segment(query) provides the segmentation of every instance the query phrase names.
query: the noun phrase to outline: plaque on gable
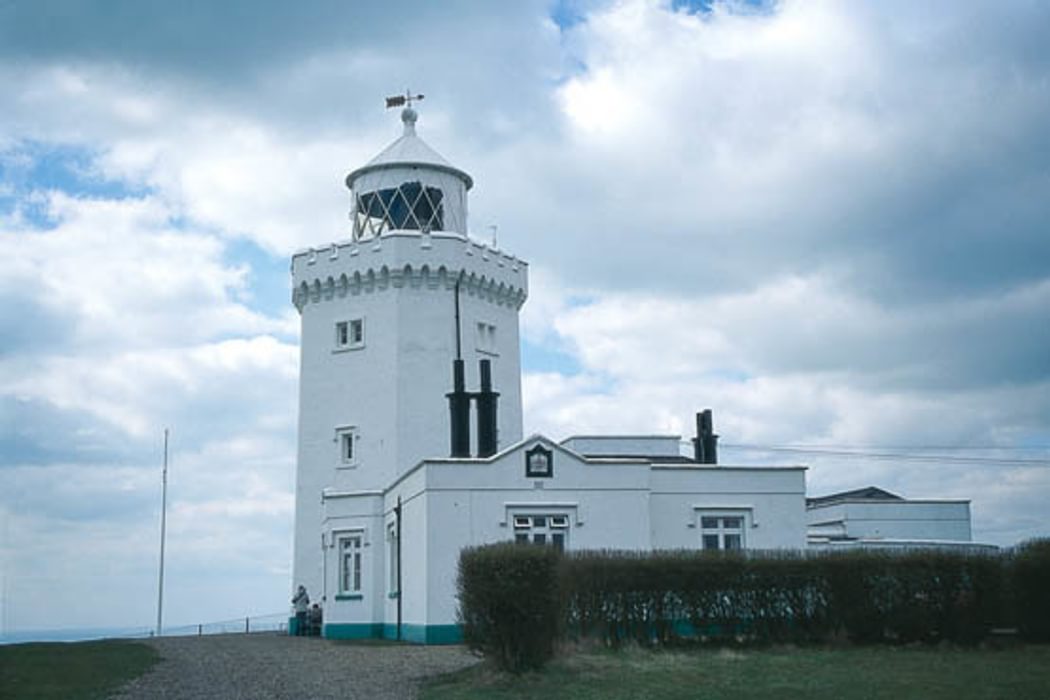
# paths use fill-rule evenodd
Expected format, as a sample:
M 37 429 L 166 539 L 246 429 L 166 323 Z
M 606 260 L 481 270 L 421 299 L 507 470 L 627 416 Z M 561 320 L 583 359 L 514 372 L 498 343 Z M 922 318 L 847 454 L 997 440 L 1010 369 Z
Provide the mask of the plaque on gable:
M 553 477 L 553 454 L 551 450 L 547 449 L 542 444 L 538 444 L 525 452 L 525 457 L 526 477 L 531 478 L 548 478 Z

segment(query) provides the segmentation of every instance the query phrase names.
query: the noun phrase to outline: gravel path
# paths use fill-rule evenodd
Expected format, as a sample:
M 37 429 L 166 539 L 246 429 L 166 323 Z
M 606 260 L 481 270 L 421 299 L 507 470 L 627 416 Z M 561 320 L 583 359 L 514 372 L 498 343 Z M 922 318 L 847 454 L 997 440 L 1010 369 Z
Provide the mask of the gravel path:
M 144 640 L 160 652 L 162 660 L 148 673 L 123 687 L 112 700 L 191 700 L 204 699 L 297 700 L 358 699 L 377 700 L 416 698 L 421 679 L 468 666 L 478 661 L 461 646 L 427 646 L 343 643 L 316 638 L 300 638 L 271 633 L 167 638 Z

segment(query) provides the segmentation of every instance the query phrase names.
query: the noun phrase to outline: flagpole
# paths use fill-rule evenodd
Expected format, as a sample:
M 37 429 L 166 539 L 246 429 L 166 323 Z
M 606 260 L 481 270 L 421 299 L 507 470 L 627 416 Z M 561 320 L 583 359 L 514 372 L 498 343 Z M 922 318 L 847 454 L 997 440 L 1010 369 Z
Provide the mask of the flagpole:
M 164 428 L 164 449 L 162 479 L 162 502 L 159 569 L 158 596 L 156 630 L 156 637 L 161 636 L 162 624 L 164 573 L 164 565 L 166 522 L 166 504 L 168 457 L 168 438 L 169 430 Z

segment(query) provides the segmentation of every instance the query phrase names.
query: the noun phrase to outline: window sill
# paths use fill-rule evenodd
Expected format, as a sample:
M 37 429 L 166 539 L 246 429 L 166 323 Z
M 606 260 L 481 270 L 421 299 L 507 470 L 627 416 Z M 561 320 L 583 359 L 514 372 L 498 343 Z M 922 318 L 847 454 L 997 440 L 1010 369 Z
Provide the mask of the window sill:
M 337 601 L 344 600 L 363 600 L 364 597 L 363 594 L 357 593 L 342 593 L 340 594 L 336 594 L 335 598 Z
M 358 463 L 353 463 L 349 464 L 338 464 L 335 469 L 342 470 L 346 470 L 355 469 L 358 467 Z
M 353 345 L 349 346 L 333 348 L 331 352 L 334 354 L 349 352 L 351 351 L 364 349 L 366 345 L 362 344 Z

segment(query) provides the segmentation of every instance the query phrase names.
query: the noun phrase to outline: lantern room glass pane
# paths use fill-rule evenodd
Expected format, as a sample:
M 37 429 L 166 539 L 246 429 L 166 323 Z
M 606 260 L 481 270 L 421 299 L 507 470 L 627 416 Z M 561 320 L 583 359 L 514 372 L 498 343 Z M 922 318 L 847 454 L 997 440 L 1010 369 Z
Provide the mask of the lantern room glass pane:
M 444 231 L 444 211 L 443 192 L 438 187 L 426 186 L 417 181 L 403 183 L 396 187 L 371 191 L 358 194 L 355 199 L 354 220 L 354 238 L 362 238 L 379 235 L 388 230 L 411 230 Z

